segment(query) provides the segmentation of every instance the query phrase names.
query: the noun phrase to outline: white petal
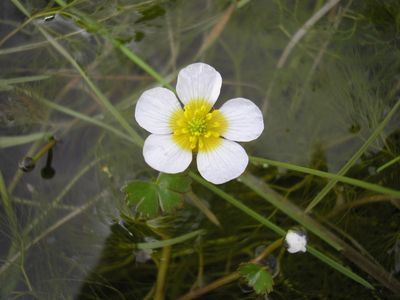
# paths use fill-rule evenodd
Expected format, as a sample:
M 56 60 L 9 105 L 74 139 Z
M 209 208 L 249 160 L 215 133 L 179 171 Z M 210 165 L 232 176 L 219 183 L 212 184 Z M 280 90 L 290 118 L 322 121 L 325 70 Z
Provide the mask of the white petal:
M 159 134 L 165 134 L 172 133 L 172 130 L 170 126 L 170 119 L 173 112 L 181 108 L 181 107 L 174 93 L 166 88 L 157 87 L 146 91 L 141 95 L 137 102 L 135 112 L 135 119 L 141 127 L 152 133 Z
M 262 113 L 258 107 L 251 101 L 247 99 L 241 98 L 236 98 L 228 101 L 220 108 L 220 112 L 224 115 L 228 123 L 228 127 L 222 135 L 226 138 L 232 140 L 241 142 L 245 142 L 253 140 L 259 137 L 263 131 L 264 127 L 263 117 Z
M 179 97 L 181 101 L 185 104 L 194 99 L 202 99 L 208 101 L 212 105 L 215 103 L 220 93 L 222 83 L 222 79 L 220 73 L 215 70 L 214 68 L 209 65 L 202 63 L 194 63 L 182 69 L 178 74 L 176 90 Z
M 192 152 L 181 148 L 172 140 L 172 135 L 162 135 L 152 134 L 144 141 L 143 153 L 145 161 L 149 165 L 153 168 L 161 172 L 173 174 L 178 173 L 184 171 L 188 167 L 192 160 Z
M 221 184 L 236 178 L 242 174 L 248 165 L 248 157 L 243 147 L 236 143 L 225 139 L 221 139 L 221 144 L 216 149 L 208 151 L 200 152 L 197 155 L 197 164 L 200 174 L 207 180 L 215 184 Z

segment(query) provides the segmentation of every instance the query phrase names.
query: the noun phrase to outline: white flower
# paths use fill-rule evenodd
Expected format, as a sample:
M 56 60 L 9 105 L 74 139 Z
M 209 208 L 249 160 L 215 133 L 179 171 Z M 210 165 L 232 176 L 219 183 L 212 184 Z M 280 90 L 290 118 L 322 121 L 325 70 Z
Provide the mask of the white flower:
M 306 252 L 307 239 L 305 233 L 301 231 L 296 230 L 289 230 L 286 235 L 285 240 L 288 252 L 293 253 L 302 252 Z
M 240 176 L 244 171 L 248 163 L 248 157 L 243 147 L 234 141 L 245 142 L 253 140 L 260 136 L 264 128 L 263 117 L 259 108 L 252 101 L 242 98 L 229 99 L 220 109 L 213 109 L 213 105 L 217 101 L 222 83 L 221 75 L 212 67 L 203 63 L 195 63 L 184 68 L 178 74 L 176 90 L 179 99 L 184 106 L 183 108 L 173 92 L 165 88 L 158 87 L 145 91 L 138 100 L 135 111 L 135 119 L 141 127 L 152 133 L 145 141 L 143 149 L 144 160 L 153 168 L 164 173 L 178 173 L 184 171 L 192 161 L 192 152 L 197 153 L 197 164 L 200 174 L 207 180 L 215 184 L 221 184 Z

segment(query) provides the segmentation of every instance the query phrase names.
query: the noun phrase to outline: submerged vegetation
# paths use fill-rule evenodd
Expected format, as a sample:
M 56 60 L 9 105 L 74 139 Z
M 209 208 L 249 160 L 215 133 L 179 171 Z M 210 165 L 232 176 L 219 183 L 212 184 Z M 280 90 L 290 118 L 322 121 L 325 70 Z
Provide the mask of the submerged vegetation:
M 0 3 L 0 162 L 0 299 L 229 299 L 395 299 L 400 293 L 400 77 L 400 3 L 396 0 L 342 1 L 338 0 L 274 1 L 248 0 L 231 1 L 177 0 L 99 0 L 7 0 Z M 263 112 L 265 129 L 259 139 L 245 146 L 251 162 L 243 175 L 223 185 L 215 185 L 204 180 L 193 166 L 179 175 L 160 174 L 146 165 L 142 153 L 143 140 L 146 134 L 133 119 L 135 103 L 144 91 L 158 85 L 173 90 L 178 72 L 183 67 L 197 61 L 208 63 L 220 71 L 224 79 L 220 100 L 243 96 L 254 101 Z M 292 254 L 286 252 L 284 237 L 292 228 L 307 233 L 307 252 Z M 24 174 L 17 164 L 26 157 L 32 158 L 36 167 Z

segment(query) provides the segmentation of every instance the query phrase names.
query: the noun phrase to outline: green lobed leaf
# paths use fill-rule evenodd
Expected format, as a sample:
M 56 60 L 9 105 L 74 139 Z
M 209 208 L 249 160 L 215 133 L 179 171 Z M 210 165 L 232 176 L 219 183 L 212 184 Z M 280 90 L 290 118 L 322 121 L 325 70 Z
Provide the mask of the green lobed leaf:
M 133 181 L 124 187 L 123 189 L 126 194 L 126 198 L 128 205 L 132 206 L 136 206 L 136 210 L 143 214 L 148 216 L 152 216 L 157 215 L 159 209 L 158 198 L 158 194 L 157 187 L 154 183 L 148 182 L 137 181 Z
M 242 277 L 246 280 L 247 284 L 252 287 L 257 294 L 261 294 L 270 293 L 273 289 L 273 284 L 274 284 L 272 276 L 268 270 L 264 267 L 260 265 L 252 263 L 247 263 L 239 266 L 238 271 Z
M 190 177 L 189 177 L 185 174 L 171 174 L 161 173 L 159 177 L 158 178 L 158 185 L 163 188 L 164 188 L 180 193 L 185 193 L 189 191 L 191 186 L 192 181 Z
M 188 175 L 178 174 L 160 174 L 156 182 L 148 182 L 135 180 L 127 184 L 123 189 L 126 194 L 126 200 L 129 206 L 135 206 L 136 210 L 142 215 L 149 218 L 155 217 L 162 213 L 170 213 L 181 205 L 183 201 L 183 193 L 190 191 L 191 179 L 186 176 Z

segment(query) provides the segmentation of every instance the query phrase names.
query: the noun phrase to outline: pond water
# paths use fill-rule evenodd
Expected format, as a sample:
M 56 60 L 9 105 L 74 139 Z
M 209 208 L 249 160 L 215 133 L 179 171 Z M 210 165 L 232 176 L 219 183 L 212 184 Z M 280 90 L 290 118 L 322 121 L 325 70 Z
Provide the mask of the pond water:
M 400 1 L 242 0 L 238 1 L 178 0 L 163 1 L 93 0 L 60 1 L 14 0 L 0 2 L 0 299 L 184 299 L 327 299 L 396 299 L 400 294 L 400 171 L 398 158 L 400 154 Z M 213 185 L 200 178 L 194 163 L 182 176 L 161 176 L 144 162 L 141 144 L 148 134 L 134 120 L 135 103 L 144 91 L 157 86 L 175 87 L 179 70 L 195 62 L 205 62 L 220 72 L 223 81 L 217 108 L 230 98 L 243 97 L 253 100 L 263 113 L 265 129 L 259 138 L 243 145 L 252 157 L 244 175 L 222 185 Z M 178 204 L 148 216 L 135 206 L 127 187 L 134 179 L 163 191 L 163 181 L 176 180 Z M 307 232 L 309 248 L 306 253 L 289 254 L 280 239 L 292 227 Z M 18 164 L 26 157 L 37 158 L 35 169 L 22 173 Z M 168 203 L 157 193 L 162 207 Z M 258 275 L 249 272 L 249 266 L 257 269 Z M 142 188 L 133 186 L 134 194 Z

